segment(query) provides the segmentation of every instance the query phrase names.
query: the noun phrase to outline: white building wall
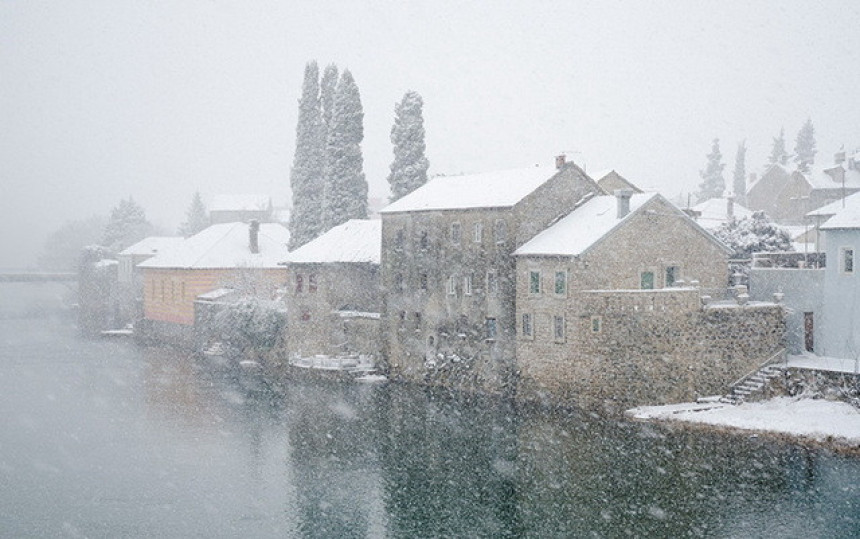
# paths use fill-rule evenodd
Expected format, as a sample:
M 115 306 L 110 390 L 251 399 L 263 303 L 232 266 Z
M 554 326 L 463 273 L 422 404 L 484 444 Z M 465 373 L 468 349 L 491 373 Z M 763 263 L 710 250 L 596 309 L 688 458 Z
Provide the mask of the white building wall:
M 823 297 L 824 307 L 821 347 L 816 346 L 816 352 L 820 355 L 842 358 L 853 359 L 860 356 L 860 283 L 860 258 L 860 229 L 847 229 L 845 230 L 825 230 L 827 248 L 826 252 L 827 260 Z M 853 249 L 853 271 L 845 272 L 843 253 L 845 249 Z

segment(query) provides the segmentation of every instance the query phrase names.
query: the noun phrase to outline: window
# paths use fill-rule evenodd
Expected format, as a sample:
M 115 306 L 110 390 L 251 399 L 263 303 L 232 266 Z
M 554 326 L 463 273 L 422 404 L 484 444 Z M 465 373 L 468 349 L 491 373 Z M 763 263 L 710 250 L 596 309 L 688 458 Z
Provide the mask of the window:
M 402 292 L 404 289 L 404 281 L 402 273 L 397 273 L 395 276 L 395 290 L 398 292 Z
M 453 276 L 449 276 L 447 293 L 450 295 L 455 295 L 456 293 L 456 277 L 452 275 Z
M 420 329 L 422 321 L 422 314 L 419 312 L 414 312 L 414 318 L 416 329 Z
M 420 289 L 426 291 L 428 288 L 428 277 L 427 273 L 421 273 L 419 277 L 420 281 Z
M 472 275 L 468 275 L 464 277 L 464 295 L 472 295 Z
M 302 293 L 303 291 L 303 282 L 304 284 L 303 276 L 299 274 L 296 274 L 295 279 L 295 292 L 298 293 Z
M 490 294 L 496 294 L 498 291 L 498 280 L 497 275 L 495 271 L 488 271 L 487 276 L 487 292 Z
M 309 309 L 305 307 L 301 307 L 301 320 L 304 321 L 310 321 L 311 319 L 311 315 Z
M 644 271 L 646 272 L 641 272 L 640 277 L 640 289 L 654 289 L 654 273 L 650 271 Z
M 594 316 L 592 317 L 591 318 L 591 329 L 593 333 L 599 333 L 601 330 L 601 325 L 602 319 L 598 316 Z
M 458 221 L 451 224 L 450 235 L 452 243 L 457 244 L 461 243 L 461 225 Z
M 396 250 L 401 250 L 403 249 L 404 239 L 404 231 L 401 229 L 396 232 L 394 245 Z
M 560 295 L 566 294 L 567 282 L 567 273 L 564 271 L 557 271 L 555 274 L 555 294 Z
M 170 285 L 171 293 L 171 301 L 174 302 L 176 301 L 175 286 L 175 284 L 172 280 L 171 282 L 171 287 Z
M 162 278 L 161 283 L 161 300 L 163 304 L 166 300 L 165 287 L 165 282 Z
M 497 335 L 497 322 L 495 318 L 487 318 L 485 323 L 486 325 L 486 331 L 487 339 L 495 339 Z
M 540 294 L 541 290 L 540 284 L 541 280 L 539 271 L 529 271 L 529 294 Z
M 474 228 L 473 241 L 476 243 L 482 243 L 483 239 L 483 226 L 482 222 L 478 222 L 474 224 Z
M 665 279 L 665 287 L 673 287 L 680 277 L 680 268 L 677 266 L 669 266 L 666 268 Z
M 184 302 L 185 298 L 185 284 L 184 280 L 181 284 L 181 298 Z
M 420 235 L 420 249 L 424 250 L 428 249 L 429 245 L 429 239 L 428 232 L 426 231 L 422 231 Z
M 521 332 L 524 337 L 532 337 L 533 335 L 532 315 L 527 313 L 523 313 L 521 319 Z
M 494 228 L 494 239 L 497 244 L 504 243 L 507 239 L 507 226 L 505 221 L 501 219 L 497 219 L 495 223 Z
M 565 337 L 565 320 L 563 316 L 557 315 L 553 317 L 553 332 L 554 338 L 556 342 L 563 342 Z
M 841 267 L 842 273 L 849 274 L 853 274 L 853 268 L 854 248 L 842 248 L 840 257 L 841 261 Z
M 308 277 L 308 292 L 313 293 L 317 291 L 317 286 L 316 275 L 311 273 Z

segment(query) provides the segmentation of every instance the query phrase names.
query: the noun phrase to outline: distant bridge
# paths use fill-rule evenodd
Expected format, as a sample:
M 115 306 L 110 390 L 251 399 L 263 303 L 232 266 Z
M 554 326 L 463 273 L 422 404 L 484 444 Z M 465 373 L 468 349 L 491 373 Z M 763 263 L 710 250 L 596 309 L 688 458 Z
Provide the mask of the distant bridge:
M 77 281 L 78 277 L 78 273 L 70 272 L 4 272 L 0 271 L 0 283 L 6 282 L 9 283 L 30 283 L 53 282 L 70 282 Z

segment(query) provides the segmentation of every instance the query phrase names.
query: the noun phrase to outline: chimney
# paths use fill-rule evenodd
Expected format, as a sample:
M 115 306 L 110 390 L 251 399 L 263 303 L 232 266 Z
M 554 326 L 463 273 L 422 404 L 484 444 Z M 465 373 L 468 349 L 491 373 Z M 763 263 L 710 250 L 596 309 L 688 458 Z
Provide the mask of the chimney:
M 614 194 L 617 200 L 617 218 L 620 219 L 624 218 L 630 211 L 630 200 L 633 193 L 631 189 L 619 189 L 614 191 Z
M 556 156 L 555 160 L 556 164 L 556 168 L 559 170 L 563 168 L 566 162 L 566 156 L 565 154 L 561 154 L 557 156 Z
M 834 162 L 836 165 L 840 165 L 845 162 L 846 158 L 846 153 L 844 149 L 840 149 L 840 151 L 834 154 Z
M 730 195 L 726 197 L 726 215 L 727 219 L 732 220 L 734 217 L 734 196 Z
M 255 254 L 259 253 L 259 242 L 258 244 L 259 227 L 260 225 L 258 220 L 252 219 L 249 225 L 249 247 L 251 253 Z

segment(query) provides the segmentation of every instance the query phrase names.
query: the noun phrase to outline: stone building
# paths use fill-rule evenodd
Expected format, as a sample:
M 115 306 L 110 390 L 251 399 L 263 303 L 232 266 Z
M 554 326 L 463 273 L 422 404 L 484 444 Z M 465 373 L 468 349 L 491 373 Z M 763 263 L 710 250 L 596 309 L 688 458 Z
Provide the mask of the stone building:
M 600 172 L 593 176 L 605 194 L 613 194 L 616 190 L 625 189 L 631 190 L 634 193 L 640 193 L 644 192 L 613 169 Z
M 702 296 L 719 297 L 726 293 L 729 249 L 659 194 L 634 194 L 622 190 L 613 195 L 593 198 L 516 250 L 517 367 L 520 374 L 519 395 L 526 399 L 548 398 L 583 407 L 621 407 L 649 403 L 677 402 L 724 391 L 730 382 L 751 370 L 781 347 L 782 309 L 774 305 L 740 305 L 735 301 L 703 307 Z
M 472 389 L 504 391 L 513 389 L 515 330 L 515 264 L 512 252 L 550 224 L 589 198 L 602 193 L 601 188 L 578 167 L 559 157 L 555 169 L 540 167 L 472 175 L 436 178 L 382 210 L 382 253 L 381 268 L 383 299 L 382 331 L 386 358 L 393 376 L 409 380 Z
M 289 274 L 288 289 L 284 298 L 288 306 L 289 314 L 285 337 L 288 354 L 303 357 L 314 355 L 363 354 L 378 356 L 381 351 L 379 325 L 381 306 L 380 277 L 379 272 L 382 228 L 380 220 L 351 220 L 334 228 L 290 253 L 285 260 Z

